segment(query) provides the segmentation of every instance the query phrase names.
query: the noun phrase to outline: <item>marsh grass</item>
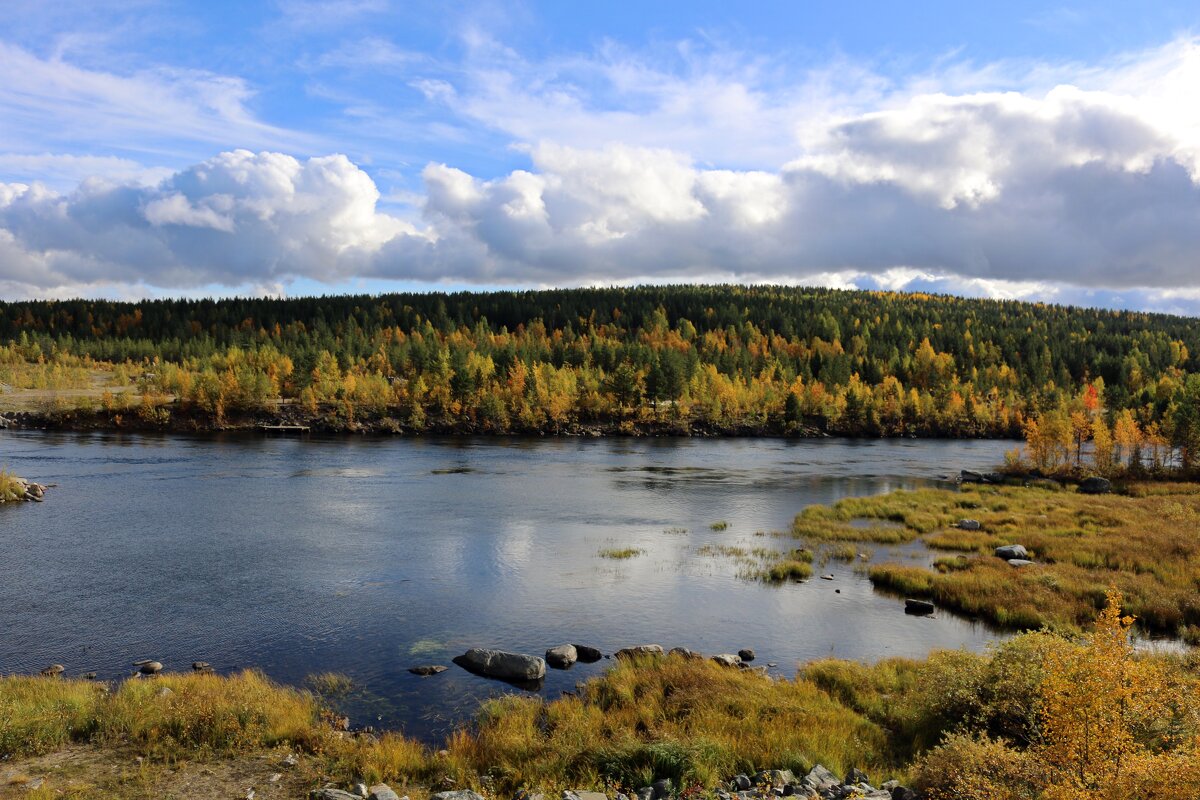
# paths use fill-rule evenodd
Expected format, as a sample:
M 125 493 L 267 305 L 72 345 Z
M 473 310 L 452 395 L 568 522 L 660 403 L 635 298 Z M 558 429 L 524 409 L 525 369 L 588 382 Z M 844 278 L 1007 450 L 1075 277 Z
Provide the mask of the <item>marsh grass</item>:
M 934 549 L 978 555 L 964 561 L 939 559 L 932 569 L 889 563 L 872 565 L 868 575 L 875 585 L 901 594 L 932 598 L 941 606 L 979 617 L 1008 628 L 1031 629 L 1046 625 L 1072 631 L 1086 626 L 1105 603 L 1105 590 L 1113 585 L 1124 594 L 1126 612 L 1138 617 L 1138 624 L 1148 631 L 1177 635 L 1200 622 L 1200 483 L 1146 483 L 1129 485 L 1127 494 L 1088 496 L 1071 491 L 1003 486 L 965 486 L 959 490 L 928 489 L 895 492 L 875 497 L 845 499 L 830 506 L 809 507 L 796 517 L 792 534 L 811 542 L 857 541 L 892 542 L 919 540 Z M 1017 570 L 991 554 L 996 545 L 1023 543 L 1037 565 Z M 955 526 L 965 516 L 981 521 L 981 531 L 962 531 Z M 889 521 L 892 527 L 857 527 L 851 523 L 858 519 Z
M 0 503 L 18 501 L 24 499 L 25 487 L 23 482 L 16 476 L 4 470 L 0 470 Z
M 628 547 L 626 548 L 609 548 L 601 549 L 598 554 L 600 557 L 615 560 L 622 560 L 631 559 L 639 556 L 645 554 L 646 550 L 639 548 Z
M 729 527 L 729 522 L 722 520 L 713 523 L 709 526 L 711 530 L 716 531 L 726 531 Z

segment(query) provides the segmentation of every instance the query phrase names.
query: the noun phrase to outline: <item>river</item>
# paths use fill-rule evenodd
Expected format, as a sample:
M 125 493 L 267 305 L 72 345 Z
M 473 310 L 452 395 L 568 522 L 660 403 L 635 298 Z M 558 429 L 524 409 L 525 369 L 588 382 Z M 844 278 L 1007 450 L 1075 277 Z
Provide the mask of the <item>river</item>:
M 37 482 L 56 484 L 43 504 L 0 505 L 0 673 L 34 672 L 52 661 L 108 679 L 131 673 L 133 661 L 152 657 L 177 670 L 204 659 L 223 672 L 253 665 L 283 682 L 300 684 L 308 673 L 337 670 L 353 678 L 356 689 L 340 702 L 356 725 L 397 728 L 431 741 L 469 714 L 483 696 L 516 690 L 457 669 L 425 679 L 408 673 L 410 665 L 441 663 L 475 645 L 540 654 L 550 646 L 571 642 L 612 650 L 650 642 L 716 653 L 751 647 L 775 674 L 793 675 L 798 662 L 829 656 L 869 660 L 893 656 L 924 656 L 931 648 L 983 648 L 998 635 L 986 626 L 943 613 L 931 618 L 905 616 L 901 600 L 875 591 L 854 565 L 829 563 L 836 580 L 772 586 L 740 579 L 734 560 L 702 554 L 704 544 L 787 547 L 793 540 L 755 533 L 784 530 L 803 507 L 840 498 L 933 484 L 964 468 L 985 469 L 999 463 L 1012 442 L 921 440 L 359 438 L 185 437 L 4 431 L 0 433 L 0 467 Z M 550 672 L 541 693 L 553 698 L 610 662 Z M 639 547 L 645 554 L 626 560 L 601 558 L 601 549 Z M 926 560 L 919 548 L 908 547 L 893 556 Z M 876 546 L 874 561 L 889 556 Z

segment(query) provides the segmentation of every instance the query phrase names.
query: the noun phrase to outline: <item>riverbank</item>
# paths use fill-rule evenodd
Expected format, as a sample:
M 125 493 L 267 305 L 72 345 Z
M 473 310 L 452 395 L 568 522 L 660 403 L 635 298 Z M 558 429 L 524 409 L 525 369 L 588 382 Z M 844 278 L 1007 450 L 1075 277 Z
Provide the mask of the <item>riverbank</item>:
M 111 685 L 49 677 L 0 677 L 0 797 L 131 798 L 185 796 L 228 797 L 348 797 L 335 792 L 382 784 L 418 800 L 452 789 L 498 799 L 596 790 L 609 798 L 658 797 L 844 797 L 902 798 L 1050 797 L 1050 789 L 1073 788 L 1074 763 L 1054 748 L 1071 744 L 1074 732 L 1057 721 L 1076 711 L 1095 716 L 1118 741 L 1096 743 L 1088 755 L 1098 788 L 1127 791 L 1092 797 L 1158 797 L 1200 775 L 1195 739 L 1200 711 L 1200 676 L 1195 659 L 1135 653 L 1124 639 L 1116 595 L 1092 637 L 1076 641 L 1048 633 L 1021 635 L 985 654 L 941 650 L 922 660 L 890 659 L 871 665 L 829 659 L 804 665 L 793 679 L 777 679 L 684 654 L 617 659 L 610 670 L 556 701 L 516 693 L 483 703 L 472 723 L 430 748 L 396 733 L 346 728 L 332 710 L 336 699 L 272 683 L 255 671 L 228 675 L 165 673 Z M 208 781 L 205 793 L 180 791 L 202 777 Z M 1128 765 L 1124 776 L 1110 774 L 1113 758 Z M 461 793 L 438 800 L 472 800 Z

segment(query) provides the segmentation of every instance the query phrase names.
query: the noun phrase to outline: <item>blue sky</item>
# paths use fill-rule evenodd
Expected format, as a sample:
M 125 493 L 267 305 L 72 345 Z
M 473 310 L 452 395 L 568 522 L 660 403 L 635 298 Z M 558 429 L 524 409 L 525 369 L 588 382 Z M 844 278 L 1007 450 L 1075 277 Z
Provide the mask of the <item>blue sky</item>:
M 517 3 L 288 0 L 266 3 L 11 1 L 0 6 L 0 297 L 147 296 L 730 280 L 916 289 L 1200 313 L 1200 58 L 1200 11 L 1194 3 L 1051 5 L 1031 3 Z

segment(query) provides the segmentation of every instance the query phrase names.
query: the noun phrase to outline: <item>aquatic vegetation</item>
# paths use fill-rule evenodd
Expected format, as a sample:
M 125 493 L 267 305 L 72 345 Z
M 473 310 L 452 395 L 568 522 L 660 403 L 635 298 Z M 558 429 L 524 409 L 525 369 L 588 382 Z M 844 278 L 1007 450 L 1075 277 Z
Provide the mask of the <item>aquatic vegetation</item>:
M 711 530 L 716 531 L 724 531 L 728 529 L 729 525 L 727 521 L 722 520 L 713 523 L 709 526 Z
M 645 550 L 641 548 L 627 547 L 625 548 L 611 548 L 601 549 L 598 554 L 600 557 L 609 559 L 620 560 L 630 559 L 645 554 Z

